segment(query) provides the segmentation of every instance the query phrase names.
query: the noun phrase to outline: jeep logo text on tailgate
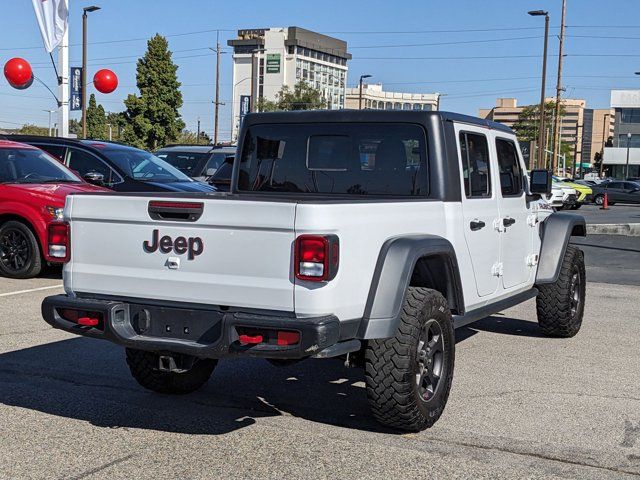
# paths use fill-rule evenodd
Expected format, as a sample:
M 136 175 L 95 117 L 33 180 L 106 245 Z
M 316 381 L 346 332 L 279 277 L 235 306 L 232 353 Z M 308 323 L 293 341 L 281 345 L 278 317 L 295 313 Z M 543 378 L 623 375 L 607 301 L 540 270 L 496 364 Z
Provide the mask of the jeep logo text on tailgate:
M 188 260 L 192 260 L 204 252 L 204 243 L 200 237 L 192 237 L 186 238 L 181 236 L 173 240 L 170 236 L 166 235 L 161 237 L 158 229 L 154 229 L 152 233 L 152 237 L 151 241 L 143 241 L 143 250 L 148 253 L 153 253 L 159 250 L 160 252 L 165 254 L 173 252 L 179 255 L 188 253 Z

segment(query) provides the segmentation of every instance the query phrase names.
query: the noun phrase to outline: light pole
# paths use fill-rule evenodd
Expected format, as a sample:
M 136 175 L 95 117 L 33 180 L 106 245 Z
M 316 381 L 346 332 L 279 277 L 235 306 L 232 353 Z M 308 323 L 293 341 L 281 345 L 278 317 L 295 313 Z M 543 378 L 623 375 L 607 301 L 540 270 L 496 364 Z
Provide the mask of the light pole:
M 627 145 L 626 160 L 625 175 L 625 179 L 629 179 L 629 169 L 630 149 L 630 145 L 632 137 L 632 135 L 629 131 L 627 134 Z
M 87 55 L 87 21 L 88 13 L 96 11 L 101 8 L 97 6 L 83 7 L 83 17 L 82 15 L 83 24 L 82 59 L 82 96 L 81 100 L 82 110 L 82 133 L 84 139 L 87 135 L 86 106 L 87 103 L 86 98 L 86 89 L 87 81 L 86 83 Z
M 371 78 L 373 76 L 371 75 L 367 74 L 365 75 L 361 75 L 359 79 L 359 108 L 361 111 L 362 107 L 362 100 L 363 80 L 367 78 Z
M 549 16 L 547 11 L 539 10 L 529 11 L 528 14 L 532 16 L 545 16 L 545 32 L 544 39 L 543 60 L 541 86 L 541 94 L 539 114 L 540 118 L 538 140 L 538 149 L 537 168 L 541 168 L 544 162 L 544 153 L 545 141 L 544 137 L 545 131 L 545 101 L 546 79 L 547 58 L 549 26 Z
M 54 113 L 57 111 L 55 110 L 43 110 L 43 111 L 48 113 L 49 115 L 48 130 L 48 134 L 51 138 L 52 134 L 51 124 L 52 118 L 52 113 Z

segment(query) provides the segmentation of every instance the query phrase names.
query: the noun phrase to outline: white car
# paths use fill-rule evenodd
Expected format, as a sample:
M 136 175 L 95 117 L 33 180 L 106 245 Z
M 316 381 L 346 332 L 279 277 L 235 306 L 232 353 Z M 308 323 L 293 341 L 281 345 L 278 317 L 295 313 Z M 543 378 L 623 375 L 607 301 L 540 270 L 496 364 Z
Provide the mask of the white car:
M 535 169 L 528 178 L 515 134 L 504 125 L 458 114 L 420 111 L 331 110 L 248 114 L 244 119 L 229 193 L 163 195 L 140 193 L 73 195 L 67 197 L 63 221 L 50 227 L 50 253 L 64 261 L 64 294 L 45 298 L 42 309 L 45 320 L 58 329 L 123 345 L 131 374 L 144 387 L 161 393 L 188 393 L 206 384 L 219 359 L 253 357 L 278 362 L 343 356 L 348 364 L 365 368 L 366 390 L 373 415 L 386 426 L 417 432 L 434 424 L 444 410 L 454 375 L 455 329 L 535 297 L 540 330 L 550 336 L 571 337 L 580 330 L 585 300 L 585 269 L 582 251 L 569 243 L 570 236 L 587 234 L 582 216 L 554 213 L 542 196 L 550 191 L 550 172 Z
M 570 207 L 576 203 L 578 196 L 576 190 L 570 187 L 565 186 L 560 182 L 552 182 L 552 188 L 551 193 L 546 196 L 547 200 L 551 205 L 553 207 L 559 210 Z

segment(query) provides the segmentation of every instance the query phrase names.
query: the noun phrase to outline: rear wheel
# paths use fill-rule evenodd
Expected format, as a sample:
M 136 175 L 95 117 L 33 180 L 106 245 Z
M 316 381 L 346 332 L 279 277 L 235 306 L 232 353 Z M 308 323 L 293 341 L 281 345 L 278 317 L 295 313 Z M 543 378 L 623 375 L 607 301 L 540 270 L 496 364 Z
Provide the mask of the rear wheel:
M 580 331 L 584 310 L 584 305 L 586 294 L 586 277 L 583 253 L 579 248 L 569 245 L 564 256 L 559 277 L 555 283 L 538 286 L 539 293 L 536 300 L 538 321 L 541 329 L 546 335 L 565 338 L 572 337 Z
M 35 277 L 41 272 L 43 265 L 39 244 L 34 234 L 28 226 L 21 222 L 17 221 L 8 221 L 0 226 L 0 274 L 6 277 L 19 279 L 23 279 Z
M 158 353 L 126 348 L 126 359 L 132 375 L 139 384 L 145 388 L 159 393 L 172 394 L 183 394 L 190 393 L 199 389 L 207 382 L 217 364 L 217 360 L 209 359 L 201 359 L 183 355 L 179 357 L 181 366 L 184 371 L 164 371 L 160 370 L 161 357 Z
M 365 355 L 365 363 L 367 394 L 373 415 L 383 425 L 403 430 L 418 431 L 431 427 L 438 419 L 444 410 L 450 391 L 454 367 L 455 343 L 453 324 L 450 310 L 444 297 L 437 291 L 419 287 L 409 287 L 405 297 L 399 326 L 394 337 L 386 339 L 369 340 Z
M 582 204 L 581 203 L 577 203 L 571 206 L 571 210 L 577 210 L 581 208 Z

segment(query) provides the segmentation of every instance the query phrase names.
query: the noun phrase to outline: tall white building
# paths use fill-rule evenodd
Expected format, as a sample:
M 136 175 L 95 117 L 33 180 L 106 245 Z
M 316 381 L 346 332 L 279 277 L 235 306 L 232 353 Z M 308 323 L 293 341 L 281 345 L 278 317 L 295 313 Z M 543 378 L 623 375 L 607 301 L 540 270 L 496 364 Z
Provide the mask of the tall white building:
M 297 83 L 303 80 L 315 88 L 321 91 L 330 109 L 344 109 L 348 67 L 346 62 L 352 57 L 347 51 L 347 43 L 341 40 L 297 27 L 239 30 L 237 38 L 228 41 L 228 45 L 233 47 L 232 138 L 236 140 L 241 121 L 245 114 L 251 111 L 252 99 L 275 100 L 277 94 L 285 84 L 291 88 Z

